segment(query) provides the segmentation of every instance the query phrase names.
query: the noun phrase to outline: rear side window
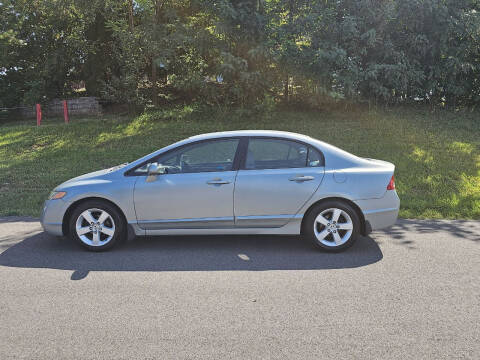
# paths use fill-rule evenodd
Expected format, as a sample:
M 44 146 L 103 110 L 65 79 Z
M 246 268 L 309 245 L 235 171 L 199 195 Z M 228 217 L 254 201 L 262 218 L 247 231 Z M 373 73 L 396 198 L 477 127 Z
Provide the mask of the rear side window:
M 308 155 L 307 160 L 307 167 L 315 167 L 324 166 L 324 164 L 323 155 L 317 150 L 312 147 L 309 147 Z
M 320 153 L 309 146 L 298 142 L 280 139 L 265 139 L 253 138 L 249 140 L 244 168 L 249 170 L 258 169 L 296 168 L 323 166 L 323 159 Z

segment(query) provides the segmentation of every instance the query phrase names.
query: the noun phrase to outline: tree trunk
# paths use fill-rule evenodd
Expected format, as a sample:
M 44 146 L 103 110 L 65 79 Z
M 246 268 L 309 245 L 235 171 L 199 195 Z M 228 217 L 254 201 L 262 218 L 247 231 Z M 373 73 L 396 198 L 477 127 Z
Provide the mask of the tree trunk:
M 294 36 L 292 31 L 293 27 L 293 20 L 294 2 L 293 0 L 289 0 L 288 5 L 288 26 L 290 30 L 290 35 L 288 35 L 289 41 L 294 41 Z M 284 87 L 284 94 L 285 102 L 288 103 L 289 101 L 289 76 L 287 72 Z
M 133 32 L 134 25 L 133 10 L 133 0 L 129 0 L 128 9 L 129 27 L 130 32 Z
M 287 102 L 288 104 L 289 98 L 289 78 L 288 74 L 287 74 L 284 85 L 284 94 L 285 102 Z
M 151 64 L 152 70 L 151 68 L 152 74 L 152 102 L 155 107 L 158 105 L 158 97 L 157 74 L 157 66 L 155 58 L 155 54 L 156 53 L 152 54 Z M 158 25 L 160 21 L 161 8 L 162 4 L 160 0 L 154 0 L 155 7 L 154 16 L 154 22 L 157 26 Z
M 152 56 L 152 61 L 151 59 L 152 65 L 152 101 L 154 106 L 156 107 L 158 104 L 158 96 L 157 77 L 157 68 L 154 56 Z

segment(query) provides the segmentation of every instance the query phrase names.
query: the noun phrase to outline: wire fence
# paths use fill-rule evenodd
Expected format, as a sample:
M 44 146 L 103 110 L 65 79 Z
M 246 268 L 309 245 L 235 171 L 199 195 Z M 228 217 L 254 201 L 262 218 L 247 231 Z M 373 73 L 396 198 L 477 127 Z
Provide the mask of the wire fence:
M 25 111 L 30 107 L 22 106 L 17 106 L 15 107 L 0 107 L 0 122 L 2 123 L 12 121 L 20 120 L 24 119 L 23 114 L 22 116 L 23 111 Z
M 63 100 L 55 99 L 46 104 L 40 106 L 40 108 L 36 105 L 26 106 L 28 105 L 22 105 L 11 107 L 0 107 L 0 123 L 10 122 L 14 121 L 33 119 L 37 118 L 37 125 L 41 125 L 42 118 L 53 118 L 64 117 L 67 123 L 70 115 L 97 115 L 102 113 L 102 107 L 98 99 L 94 97 L 81 97 L 83 98 L 78 98 Z M 39 115 L 39 109 L 41 114 Z

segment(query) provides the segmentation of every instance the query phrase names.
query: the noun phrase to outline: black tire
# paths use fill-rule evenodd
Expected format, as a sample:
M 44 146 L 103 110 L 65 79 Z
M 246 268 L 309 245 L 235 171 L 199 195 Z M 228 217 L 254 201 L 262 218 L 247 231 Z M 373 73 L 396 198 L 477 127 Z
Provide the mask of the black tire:
M 127 231 L 126 224 L 123 215 L 118 211 L 116 207 L 105 201 L 97 200 L 88 200 L 78 205 L 73 211 L 69 220 L 69 237 L 81 245 L 88 250 L 98 252 L 110 249 L 117 244 L 125 240 Z M 76 227 L 77 221 L 83 212 L 90 209 L 97 209 L 106 212 L 111 218 L 106 220 L 112 224 L 112 219 L 114 230 L 113 235 L 110 240 L 106 241 L 110 236 L 103 234 L 98 234 L 104 237 L 104 244 L 102 244 L 102 240 L 99 241 L 99 245 L 92 246 L 81 239 L 77 233 Z M 92 212 L 95 219 L 97 211 Z M 82 222 L 88 226 L 88 221 L 86 224 L 83 218 Z M 89 232 L 86 236 L 92 235 Z
M 328 252 L 337 252 L 342 251 L 353 245 L 353 244 L 360 234 L 361 221 L 358 215 L 354 208 L 347 203 L 340 201 L 333 200 L 331 201 L 327 201 L 316 206 L 309 212 L 303 224 L 302 234 L 317 247 Z M 328 231 L 330 226 L 334 226 L 330 222 L 328 226 L 319 223 L 315 224 L 315 219 L 323 212 L 330 209 L 339 209 L 345 212 L 350 218 L 353 225 L 350 237 L 345 242 L 340 245 L 336 245 L 333 236 L 333 230 L 329 231 L 328 235 L 324 239 L 322 243 L 315 234 L 315 228 L 319 234 L 324 231 Z M 347 234 L 347 231 L 341 230 L 336 230 L 341 237 Z M 347 217 L 342 214 L 339 219 L 347 222 Z M 328 218 L 329 213 L 328 212 L 324 214 Z M 331 244 L 327 246 L 324 242 Z

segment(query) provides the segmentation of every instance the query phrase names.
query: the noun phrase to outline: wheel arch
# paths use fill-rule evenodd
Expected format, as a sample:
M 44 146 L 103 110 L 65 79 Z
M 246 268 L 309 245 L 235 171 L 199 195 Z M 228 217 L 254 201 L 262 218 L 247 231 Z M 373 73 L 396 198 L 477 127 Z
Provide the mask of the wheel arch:
M 304 231 L 304 227 L 305 221 L 309 214 L 313 209 L 315 207 L 323 203 L 330 201 L 337 201 L 345 203 L 351 206 L 355 211 L 359 217 L 361 225 L 360 233 L 365 236 L 368 232 L 368 226 L 366 223 L 364 215 L 359 206 L 352 201 L 346 198 L 340 197 L 327 197 L 317 201 L 310 205 L 310 207 L 306 211 L 303 216 L 301 224 L 301 233 L 305 232 Z
M 66 210 L 62 220 L 62 232 L 64 236 L 67 236 L 69 232 L 69 223 L 70 223 L 69 219 L 73 211 L 81 204 L 87 201 L 95 200 L 100 201 L 107 203 L 115 208 L 119 212 L 122 217 L 124 221 L 126 226 L 129 226 L 125 215 L 122 209 L 116 204 L 112 201 L 103 197 L 95 196 L 91 196 L 89 197 L 81 198 L 72 203 Z

